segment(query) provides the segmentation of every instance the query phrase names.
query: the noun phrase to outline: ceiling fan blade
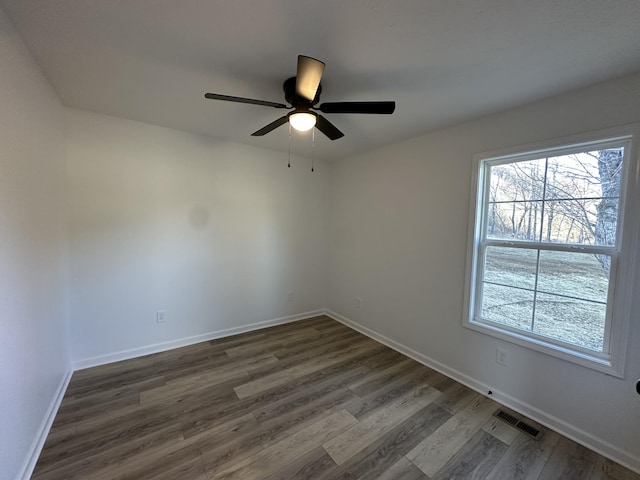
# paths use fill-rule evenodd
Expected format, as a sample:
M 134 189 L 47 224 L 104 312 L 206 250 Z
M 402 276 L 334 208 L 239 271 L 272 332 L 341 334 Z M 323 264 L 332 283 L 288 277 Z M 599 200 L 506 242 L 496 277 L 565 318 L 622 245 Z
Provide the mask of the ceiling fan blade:
M 260 129 L 252 134 L 252 136 L 262 136 L 268 133 L 282 125 L 288 122 L 288 116 L 283 116 L 271 123 Z
M 217 94 L 211 93 L 206 93 L 205 98 L 209 99 L 227 101 L 239 103 L 243 103 L 263 106 L 267 106 L 277 108 L 289 108 L 285 104 L 254 99 Z
M 344 136 L 342 132 L 324 117 L 320 115 L 316 115 L 317 119 L 315 127 L 319 130 L 331 140 L 335 140 Z
M 325 64 L 318 60 L 307 56 L 299 55 L 298 59 L 296 81 L 296 94 L 310 101 L 314 100 L 324 70 Z
M 324 113 L 332 114 L 337 113 L 370 114 L 392 114 L 395 110 L 395 101 L 379 101 L 377 102 L 344 102 L 322 103 L 318 109 Z

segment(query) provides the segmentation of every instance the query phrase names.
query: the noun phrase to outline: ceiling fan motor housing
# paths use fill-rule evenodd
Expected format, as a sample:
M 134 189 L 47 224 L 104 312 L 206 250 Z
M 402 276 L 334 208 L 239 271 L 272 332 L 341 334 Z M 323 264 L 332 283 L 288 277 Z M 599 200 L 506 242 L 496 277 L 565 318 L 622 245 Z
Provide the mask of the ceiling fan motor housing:
M 283 88 L 285 95 L 285 100 L 296 109 L 307 109 L 319 102 L 322 89 L 321 83 L 319 84 L 313 101 L 310 101 L 296 94 L 296 77 L 289 77 L 283 84 Z

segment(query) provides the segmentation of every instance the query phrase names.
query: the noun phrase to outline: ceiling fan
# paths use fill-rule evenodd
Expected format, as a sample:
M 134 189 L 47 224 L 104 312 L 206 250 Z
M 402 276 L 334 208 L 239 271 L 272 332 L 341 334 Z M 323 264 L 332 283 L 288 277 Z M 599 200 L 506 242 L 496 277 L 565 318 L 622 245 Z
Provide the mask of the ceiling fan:
M 322 103 L 317 107 L 322 89 L 320 82 L 326 64 L 318 60 L 307 56 L 299 55 L 298 59 L 296 76 L 287 79 L 283 85 L 285 100 L 291 105 L 267 101 L 210 93 L 206 93 L 205 97 L 209 99 L 243 103 L 292 110 L 292 111 L 253 133 L 252 136 L 262 136 L 288 122 L 295 129 L 299 131 L 307 131 L 315 126 L 332 141 L 345 136 L 338 128 L 317 112 L 329 114 L 392 114 L 395 109 L 395 101 L 353 102 L 336 102 Z

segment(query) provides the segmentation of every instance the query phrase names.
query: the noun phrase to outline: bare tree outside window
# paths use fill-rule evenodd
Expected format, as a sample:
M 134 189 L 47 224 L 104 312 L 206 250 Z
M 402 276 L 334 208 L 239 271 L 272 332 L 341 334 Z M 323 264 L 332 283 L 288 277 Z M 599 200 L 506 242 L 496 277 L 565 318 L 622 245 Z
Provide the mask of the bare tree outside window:
M 611 245 L 615 244 L 618 214 L 623 157 L 623 149 L 610 149 L 597 152 L 597 158 L 600 184 L 602 189 L 602 194 L 603 198 L 597 207 L 597 218 L 594 233 L 597 243 L 605 245 Z M 598 259 L 602 265 L 606 275 L 609 276 L 610 270 L 610 257 L 606 256 L 598 255 Z

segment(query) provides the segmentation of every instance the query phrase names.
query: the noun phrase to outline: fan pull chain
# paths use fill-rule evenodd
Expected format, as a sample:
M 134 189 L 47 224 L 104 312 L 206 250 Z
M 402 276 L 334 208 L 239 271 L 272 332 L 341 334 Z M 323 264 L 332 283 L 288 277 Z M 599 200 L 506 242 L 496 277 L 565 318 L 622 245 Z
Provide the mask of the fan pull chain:
M 289 150 L 288 155 L 289 153 L 288 164 L 288 168 L 291 168 L 291 125 L 290 123 L 288 124 L 289 130 Z
M 314 172 L 314 163 L 315 143 L 315 128 L 312 128 L 312 147 L 311 166 L 311 172 Z

